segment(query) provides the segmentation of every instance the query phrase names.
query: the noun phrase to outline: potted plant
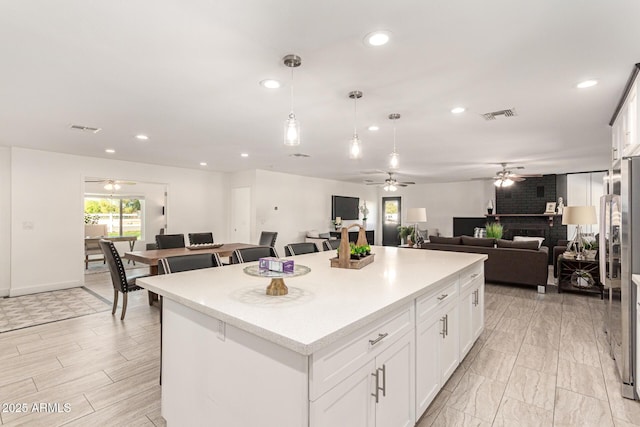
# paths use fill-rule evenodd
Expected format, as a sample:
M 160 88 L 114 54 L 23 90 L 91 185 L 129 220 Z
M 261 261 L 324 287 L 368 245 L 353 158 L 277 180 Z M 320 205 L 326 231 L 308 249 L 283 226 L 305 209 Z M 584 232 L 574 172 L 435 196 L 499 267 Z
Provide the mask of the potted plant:
M 502 238 L 503 234 L 503 227 L 501 224 L 494 222 L 490 223 L 487 223 L 485 227 L 486 231 L 486 237 L 489 238 L 498 239 Z
M 598 247 L 598 242 L 597 240 L 593 240 L 583 239 L 583 247 L 585 259 L 595 260 L 593 259 L 595 259 Z
M 414 232 L 414 226 L 400 226 L 398 227 L 399 237 L 403 240 L 401 241 L 406 241 L 408 245 L 411 245 L 411 239 L 410 239 Z

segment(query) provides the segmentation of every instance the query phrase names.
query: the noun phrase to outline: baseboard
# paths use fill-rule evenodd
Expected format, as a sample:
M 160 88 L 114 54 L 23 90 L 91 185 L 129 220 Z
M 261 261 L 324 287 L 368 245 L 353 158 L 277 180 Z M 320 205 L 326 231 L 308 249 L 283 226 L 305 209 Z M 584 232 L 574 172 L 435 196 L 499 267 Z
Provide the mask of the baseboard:
M 10 297 L 14 297 L 44 292 L 66 289 L 84 286 L 80 281 L 70 281 L 68 282 L 61 282 L 27 287 L 21 288 L 10 288 L 8 294 Z

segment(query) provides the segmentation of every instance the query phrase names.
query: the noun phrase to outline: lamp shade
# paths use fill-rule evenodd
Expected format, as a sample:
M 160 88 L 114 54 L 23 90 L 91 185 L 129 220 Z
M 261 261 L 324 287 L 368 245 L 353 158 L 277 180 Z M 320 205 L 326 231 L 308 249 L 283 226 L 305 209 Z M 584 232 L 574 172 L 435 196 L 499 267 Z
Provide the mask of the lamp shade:
M 426 208 L 409 208 L 407 214 L 407 222 L 412 223 L 422 222 L 426 222 L 427 220 Z
M 594 206 L 568 206 L 563 209 L 562 224 L 565 225 L 580 225 L 597 224 L 596 210 Z

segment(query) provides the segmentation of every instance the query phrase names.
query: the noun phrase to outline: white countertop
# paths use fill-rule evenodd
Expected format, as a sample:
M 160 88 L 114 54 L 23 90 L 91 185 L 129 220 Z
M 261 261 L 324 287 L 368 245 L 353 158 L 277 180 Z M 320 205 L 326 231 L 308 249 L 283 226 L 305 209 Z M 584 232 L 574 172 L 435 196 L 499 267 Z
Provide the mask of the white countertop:
M 640 274 L 633 274 L 632 276 L 632 280 L 636 285 L 640 286 Z
M 242 271 L 249 263 L 137 279 L 139 285 L 188 307 L 302 354 L 308 355 L 397 308 L 428 291 L 428 287 L 439 282 L 473 264 L 486 259 L 487 255 L 372 246 L 375 262 L 359 270 L 331 268 L 329 259 L 335 256 L 335 250 L 293 257 L 296 263 L 308 266 L 312 270 L 307 275 L 284 279 L 290 293 L 285 296 L 267 296 L 264 292 L 271 279 L 249 276 Z

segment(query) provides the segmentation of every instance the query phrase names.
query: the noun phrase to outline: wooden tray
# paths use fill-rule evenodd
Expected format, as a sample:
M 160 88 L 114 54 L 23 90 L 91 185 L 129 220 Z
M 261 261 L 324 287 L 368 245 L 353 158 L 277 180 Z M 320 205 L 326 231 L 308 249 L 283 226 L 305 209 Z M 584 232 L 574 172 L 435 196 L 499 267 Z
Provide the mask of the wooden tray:
M 331 267 L 337 268 L 356 269 L 360 269 L 374 261 L 374 254 L 371 254 L 363 258 L 356 260 L 351 259 L 349 242 L 348 237 L 348 228 L 359 227 L 358 237 L 356 245 L 361 246 L 368 245 L 366 238 L 365 230 L 362 226 L 355 224 L 349 227 L 343 227 L 341 233 L 341 241 L 339 249 L 338 257 L 330 259 Z
M 374 261 L 374 253 L 367 256 L 358 260 L 350 259 L 348 265 L 349 266 L 344 267 L 340 265 L 340 261 L 338 257 L 332 258 L 330 259 L 331 263 L 331 267 L 339 268 L 356 269 L 360 269 L 370 264 Z

